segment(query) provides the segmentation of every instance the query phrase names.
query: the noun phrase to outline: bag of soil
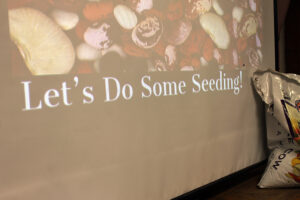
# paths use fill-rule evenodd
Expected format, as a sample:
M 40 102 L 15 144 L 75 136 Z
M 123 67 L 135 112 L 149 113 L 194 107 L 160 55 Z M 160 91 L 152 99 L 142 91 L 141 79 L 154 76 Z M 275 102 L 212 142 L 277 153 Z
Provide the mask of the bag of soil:
M 269 157 L 269 161 L 266 169 L 258 185 L 261 188 L 273 188 L 296 187 L 300 187 L 300 151 L 295 151 L 294 149 L 276 148 Z
M 300 76 L 293 74 L 285 74 L 269 70 L 261 71 L 263 70 L 259 70 L 253 73 L 253 82 L 256 90 L 261 97 L 264 102 L 266 106 L 266 114 L 267 136 L 268 148 L 272 150 L 277 147 L 292 148 L 296 150 L 300 150 Z
M 270 70 L 257 70 L 253 75 L 253 81 L 255 89 L 262 99 L 266 107 L 266 115 L 267 137 L 268 148 L 272 150 L 267 167 L 258 185 L 261 188 L 288 187 L 300 187 L 300 76 L 295 74 L 286 74 L 277 72 Z

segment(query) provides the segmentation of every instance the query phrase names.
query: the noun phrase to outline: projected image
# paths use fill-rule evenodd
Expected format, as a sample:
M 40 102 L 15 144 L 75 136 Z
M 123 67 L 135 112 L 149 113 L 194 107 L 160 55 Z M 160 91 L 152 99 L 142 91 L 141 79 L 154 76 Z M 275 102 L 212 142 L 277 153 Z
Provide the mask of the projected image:
M 262 19 L 262 8 L 260 0 L 103 0 L 99 1 L 91 0 L 8 0 L 10 32 L 12 43 L 12 69 L 14 75 L 45 75 L 95 73 L 138 71 L 146 72 L 159 71 L 195 71 L 202 68 L 231 69 L 242 67 L 255 67 L 261 65 L 263 58 L 261 49 L 263 40 L 262 33 L 263 24 Z

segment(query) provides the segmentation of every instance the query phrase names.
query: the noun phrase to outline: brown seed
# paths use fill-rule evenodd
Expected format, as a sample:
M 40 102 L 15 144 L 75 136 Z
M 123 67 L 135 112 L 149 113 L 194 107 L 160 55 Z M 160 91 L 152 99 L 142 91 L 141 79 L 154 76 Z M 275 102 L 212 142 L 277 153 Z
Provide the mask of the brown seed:
M 165 38 L 167 42 L 175 46 L 183 44 L 189 36 L 192 30 L 192 23 L 187 19 L 184 18 L 179 20 L 169 22 L 166 26 Z

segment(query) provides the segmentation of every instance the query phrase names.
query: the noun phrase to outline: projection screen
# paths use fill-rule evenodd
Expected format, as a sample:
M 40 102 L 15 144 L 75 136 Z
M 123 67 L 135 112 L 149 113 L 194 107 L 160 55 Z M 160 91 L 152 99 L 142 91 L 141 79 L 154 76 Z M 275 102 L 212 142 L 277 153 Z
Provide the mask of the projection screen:
M 56 199 L 89 200 L 108 199 L 149 200 L 170 199 L 205 185 L 265 159 L 264 136 L 264 119 L 262 106 L 254 94 L 250 82 L 251 69 L 262 66 L 274 68 L 274 32 L 273 1 L 268 0 L 76 0 L 10 0 L 1 2 L 1 62 L 0 163 L 0 199 L 45 200 Z

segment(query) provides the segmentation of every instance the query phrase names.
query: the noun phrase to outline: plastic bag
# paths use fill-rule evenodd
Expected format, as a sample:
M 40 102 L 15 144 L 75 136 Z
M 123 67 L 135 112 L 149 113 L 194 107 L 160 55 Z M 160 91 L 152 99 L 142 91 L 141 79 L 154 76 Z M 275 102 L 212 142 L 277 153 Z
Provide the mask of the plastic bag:
M 265 103 L 266 107 L 266 116 L 267 134 L 268 148 L 272 150 L 277 147 L 292 148 L 296 150 L 300 150 L 300 76 L 293 74 L 285 74 L 269 70 L 263 71 L 259 70 L 253 73 L 253 82 L 256 90 L 262 99 Z
M 293 149 L 276 148 L 271 154 L 269 157 L 269 161 L 266 169 L 265 172 L 258 185 L 261 188 L 270 188 L 277 187 L 275 188 L 292 187 L 300 187 L 300 151 L 298 151 L 298 152 Z
M 253 73 L 253 82 L 256 90 L 264 102 L 266 106 L 267 144 L 268 142 L 268 148 L 273 151 L 270 156 L 268 165 L 258 185 L 261 188 L 284 187 L 300 187 L 300 76 L 293 74 L 285 74 L 269 70 L 262 71 L 261 69 Z

